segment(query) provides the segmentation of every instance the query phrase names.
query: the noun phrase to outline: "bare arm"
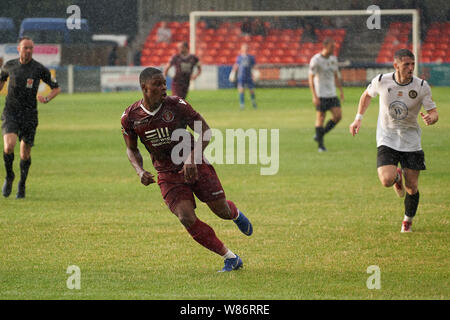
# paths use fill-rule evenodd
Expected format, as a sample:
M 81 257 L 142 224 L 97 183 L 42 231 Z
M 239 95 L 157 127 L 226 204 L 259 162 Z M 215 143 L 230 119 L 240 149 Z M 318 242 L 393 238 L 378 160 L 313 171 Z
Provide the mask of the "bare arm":
M 311 91 L 313 104 L 316 106 L 319 106 L 320 101 L 316 93 L 314 81 L 314 74 L 311 74 L 311 72 L 308 76 L 308 80 L 310 91 Z
M 339 72 L 338 71 L 334 73 L 335 77 L 335 81 L 336 85 L 338 88 L 340 92 L 340 98 L 343 103 L 344 99 L 344 95 L 343 91 L 342 82 Z
M 166 64 L 163 71 L 164 77 L 167 77 L 168 72 L 171 66 L 172 66 L 170 62 Z
M 130 162 L 134 169 L 135 169 L 141 180 L 141 183 L 146 186 L 150 184 L 155 182 L 154 177 L 152 174 L 143 169 L 143 159 L 137 146 L 137 138 L 128 136 L 129 135 L 124 135 L 125 143 L 127 147 L 127 155 Z
M 45 97 L 38 95 L 37 97 L 39 101 L 39 102 L 43 103 L 47 103 L 49 102 L 61 92 L 61 90 L 59 87 L 57 88 L 52 89 L 50 93 Z
M 191 79 L 194 80 L 199 77 L 202 71 L 201 65 L 199 64 L 198 63 L 196 67 L 197 71 L 196 69 L 197 72 L 193 75 Z
M 427 110 L 427 114 L 426 115 L 421 112 L 420 113 L 421 116 L 426 125 L 431 125 L 435 124 L 438 120 L 439 117 L 438 116 L 437 108 L 432 108 L 434 109 Z
M 352 124 L 350 125 L 349 130 L 350 128 L 350 133 L 354 136 L 358 133 L 361 126 L 362 117 L 366 111 L 370 104 L 372 98 L 368 93 L 366 89 L 363 94 L 361 96 L 358 107 L 358 112 L 356 117 Z

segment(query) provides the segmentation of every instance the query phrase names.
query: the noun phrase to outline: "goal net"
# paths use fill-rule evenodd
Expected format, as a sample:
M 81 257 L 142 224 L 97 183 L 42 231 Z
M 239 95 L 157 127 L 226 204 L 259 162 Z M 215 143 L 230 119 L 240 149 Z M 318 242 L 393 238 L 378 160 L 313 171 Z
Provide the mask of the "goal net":
M 392 71 L 393 54 L 397 49 L 408 48 L 415 54 L 417 67 L 420 57 L 419 47 L 420 39 L 420 22 L 417 9 L 382 10 L 376 6 L 371 6 L 366 10 L 308 11 L 194 11 L 190 13 L 189 29 L 190 35 L 190 50 L 201 58 L 202 64 L 219 66 L 219 76 L 223 83 L 220 87 L 232 86 L 228 80 L 229 71 L 236 60 L 242 43 L 249 44 L 249 53 L 254 55 L 258 66 L 259 76 L 256 84 L 263 87 L 284 86 L 298 86 L 307 85 L 308 65 L 312 56 L 321 51 L 323 38 L 330 37 L 335 40 L 335 54 L 338 58 L 342 78 L 345 85 L 364 85 L 378 73 Z M 415 76 L 419 75 L 420 70 L 416 67 Z

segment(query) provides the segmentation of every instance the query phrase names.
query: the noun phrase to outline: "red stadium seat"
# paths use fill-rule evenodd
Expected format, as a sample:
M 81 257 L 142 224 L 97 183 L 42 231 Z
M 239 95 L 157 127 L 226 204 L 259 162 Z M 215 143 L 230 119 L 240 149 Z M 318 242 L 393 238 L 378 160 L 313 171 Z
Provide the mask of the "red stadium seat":
M 170 21 L 172 22 L 168 22 L 167 25 L 168 27 L 172 29 L 172 28 L 175 29 L 180 27 L 181 25 L 181 23 L 177 21 Z
M 447 50 L 448 48 L 448 44 L 443 42 L 440 42 L 442 43 L 438 43 L 436 46 L 436 49 L 439 50 Z
M 392 60 L 387 58 L 388 57 L 380 57 L 378 58 L 377 58 L 376 62 L 379 63 L 388 63 L 392 62 Z
M 217 36 L 213 37 L 213 41 L 219 42 L 223 42 L 227 41 L 227 40 L 226 36 L 220 35 L 215 35 Z
M 200 21 L 196 23 L 197 28 L 205 29 L 204 28 L 206 27 L 206 23 L 204 21 Z
M 220 49 L 221 47 L 221 43 L 217 41 L 209 41 L 208 45 L 210 49 L 211 48 L 216 49 Z
M 402 27 L 402 22 L 391 22 L 390 25 L 390 29 L 398 29 Z
M 216 30 L 216 33 L 219 35 L 226 36 L 229 32 L 230 31 L 226 28 L 220 27 L 220 28 Z
M 270 57 L 272 54 L 271 50 L 269 49 L 263 49 L 261 52 L 262 56 Z
M 289 56 L 297 56 L 298 52 L 298 49 L 296 49 L 290 48 L 292 49 L 287 49 L 287 51 L 286 51 Z
M 275 48 L 275 43 L 273 42 L 264 42 L 262 46 L 264 48 L 270 49 Z
M 154 51 L 153 49 L 152 55 L 158 56 L 162 56 L 166 54 L 166 50 L 164 49 L 155 49 Z
M 273 52 L 274 57 L 275 56 L 282 57 L 285 55 L 285 51 L 282 49 L 275 49 Z
M 300 36 L 303 34 L 304 30 L 302 29 L 294 29 L 294 34 Z
M 275 43 L 275 47 L 281 49 L 287 49 L 291 46 L 290 45 L 288 42 L 280 41 Z
M 426 39 L 427 42 L 433 43 L 437 43 L 441 41 L 441 37 L 438 35 L 431 35 L 429 33 Z
M 213 48 L 208 48 L 206 52 L 206 55 L 209 56 L 216 56 L 220 53 L 219 52 L 217 49 Z
M 228 59 L 224 56 L 221 56 L 216 59 L 216 63 L 224 65 L 228 63 Z
M 222 56 L 228 56 L 232 54 L 233 53 L 232 50 L 228 49 L 221 49 L 220 54 Z
M 302 44 L 302 49 L 313 49 L 315 47 L 314 43 L 310 42 L 306 42 Z
M 281 61 L 280 57 L 275 56 L 271 58 L 271 62 L 277 64 L 281 63 Z
M 434 43 L 429 42 L 425 42 L 423 46 L 422 47 L 423 50 L 433 50 L 435 47 Z
M 141 56 L 149 56 L 151 54 L 152 50 L 148 48 L 143 47 L 145 48 L 142 49 Z
M 259 57 L 256 59 L 258 64 L 265 64 L 269 63 L 270 59 L 269 58 L 265 56 L 260 56 L 262 57 Z
M 446 51 L 442 50 L 437 50 L 434 52 L 434 56 L 437 57 L 445 57 L 446 55 Z
M 304 56 L 311 56 L 316 52 L 311 49 L 308 49 L 306 48 L 301 50 L 301 54 Z
M 300 64 L 308 64 L 309 62 L 309 61 L 306 57 L 302 56 L 297 56 L 295 59 L 296 62 Z
M 214 58 L 210 56 L 205 56 L 202 61 L 203 64 L 214 64 Z
M 293 57 L 289 56 L 284 56 L 286 57 L 282 57 L 281 60 L 282 63 L 290 64 L 294 64 L 295 63 L 295 59 Z
M 260 49 L 262 46 L 262 44 L 258 42 L 254 42 L 256 43 L 251 43 L 250 47 L 253 49 Z
M 432 50 L 424 49 L 422 51 L 422 57 L 429 56 L 427 57 L 431 57 L 433 55 L 433 51 Z
M 250 40 L 253 44 L 253 42 L 258 42 L 262 43 L 264 41 L 264 37 L 261 35 L 254 35 L 256 36 L 252 36 L 251 35 Z

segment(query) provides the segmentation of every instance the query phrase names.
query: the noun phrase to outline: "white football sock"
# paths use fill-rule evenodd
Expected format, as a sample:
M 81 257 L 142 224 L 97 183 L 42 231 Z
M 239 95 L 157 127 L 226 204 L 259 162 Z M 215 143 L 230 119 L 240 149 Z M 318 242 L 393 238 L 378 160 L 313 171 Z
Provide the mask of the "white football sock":
M 227 253 L 224 255 L 223 256 L 224 260 L 227 259 L 232 258 L 236 258 L 236 256 L 232 251 L 228 249 Z
M 404 217 L 404 221 L 411 222 L 413 221 L 413 217 L 410 217 L 405 215 Z

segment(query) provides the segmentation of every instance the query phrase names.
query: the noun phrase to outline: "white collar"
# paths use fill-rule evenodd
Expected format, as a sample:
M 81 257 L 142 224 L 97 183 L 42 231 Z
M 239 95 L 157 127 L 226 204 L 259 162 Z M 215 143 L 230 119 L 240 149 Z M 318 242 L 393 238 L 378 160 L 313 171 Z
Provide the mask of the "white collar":
M 162 105 L 162 103 L 160 104 L 156 110 L 152 112 L 148 110 L 144 107 L 142 103 L 141 102 L 140 107 L 149 115 L 154 116 L 160 109 Z

